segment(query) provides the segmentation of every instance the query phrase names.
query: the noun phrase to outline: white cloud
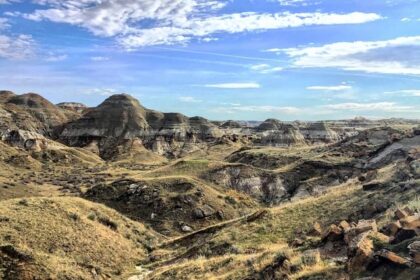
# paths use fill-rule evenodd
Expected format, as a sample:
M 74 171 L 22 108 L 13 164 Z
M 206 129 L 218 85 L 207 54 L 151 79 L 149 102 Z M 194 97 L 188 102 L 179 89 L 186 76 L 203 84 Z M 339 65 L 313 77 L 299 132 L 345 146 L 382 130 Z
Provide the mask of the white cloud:
M 33 56 L 34 54 L 35 43 L 31 36 L 27 35 L 20 35 L 14 36 L 0 35 L 0 58 L 4 58 L 8 59 L 19 60 L 27 58 Z
M 281 67 L 274 67 L 270 65 L 266 64 L 258 64 L 254 65 L 251 65 L 250 68 L 251 70 L 256 71 L 262 74 L 266 74 L 278 72 L 282 71 L 284 69 Z
M 315 25 L 348 24 L 355 24 L 364 23 L 381 19 L 380 15 L 373 13 L 367 13 L 355 12 L 346 14 L 324 13 L 255 13 L 251 12 L 227 14 L 217 16 L 213 13 L 225 6 L 229 2 L 222 0 L 209 1 L 201 0 L 135 0 L 131 1 L 123 0 L 85 0 L 81 1 L 67 0 L 34 0 L 38 4 L 45 5 L 45 9 L 38 9 L 29 14 L 23 14 L 26 18 L 38 21 L 47 20 L 75 25 L 83 27 L 96 35 L 112 37 L 117 36 L 118 42 L 128 49 L 154 45 L 184 44 L 195 38 L 205 41 L 218 39 L 213 36 L 222 33 L 236 33 Z
M 420 90 L 414 89 L 410 90 L 401 90 L 395 91 L 385 92 L 385 94 L 399 95 L 406 96 L 420 97 Z
M 324 108 L 333 110 L 346 111 L 369 111 L 369 112 L 373 111 L 396 112 L 405 112 L 415 110 L 415 108 L 411 106 L 398 105 L 394 102 L 378 102 L 376 103 L 344 103 L 332 104 L 323 106 Z
M 247 83 L 227 83 L 213 84 L 209 84 L 205 85 L 205 87 L 210 88 L 229 89 L 257 89 L 261 87 L 261 85 L 257 83 L 251 82 Z
M 342 85 L 332 86 L 312 86 L 306 87 L 307 90 L 318 91 L 343 91 L 352 89 L 352 86 L 343 84 Z
M 315 13 L 302 13 L 292 14 L 287 12 L 285 13 L 268 14 L 250 13 L 239 13 L 203 18 L 193 18 L 180 24 L 168 26 L 160 26 L 148 29 L 136 29 L 130 34 L 119 39 L 119 42 L 128 49 L 152 45 L 168 45 L 182 43 L 187 43 L 193 38 L 199 38 L 221 33 L 237 33 L 296 27 L 316 25 L 351 24 L 363 23 L 380 19 L 380 15 L 374 14 L 359 13 L 341 14 Z
M 48 62 L 58 62 L 66 60 L 69 57 L 65 54 L 61 54 L 49 53 L 47 57 L 44 59 Z
M 89 58 L 93 61 L 99 62 L 100 61 L 107 61 L 111 58 L 108 57 L 100 56 L 96 56 Z
M 119 93 L 118 90 L 111 88 L 94 88 L 86 91 L 85 93 L 89 95 L 96 95 L 109 96 L 114 95 Z
M 11 4 L 15 2 L 21 2 L 18 0 L 0 0 L 0 5 L 3 4 Z
M 10 26 L 7 19 L 5 18 L 0 18 L 0 30 L 3 30 L 9 28 Z
M 231 106 L 227 107 L 218 107 L 213 110 L 213 111 L 217 112 L 233 114 L 242 112 L 263 113 L 281 114 L 290 115 L 298 114 L 302 112 L 302 109 L 296 107 L 286 106 L 285 107 L 281 106 L 259 105 L 246 105 L 232 104 Z
M 181 96 L 183 97 L 179 97 L 178 99 L 183 102 L 190 103 L 199 103 L 203 101 L 195 98 L 196 97 L 186 96 Z
M 277 2 L 282 6 L 307 6 L 312 5 L 319 4 L 319 2 L 304 0 L 279 0 L 275 1 Z M 275 0 L 271 0 L 273 1 Z
M 370 41 L 340 42 L 319 46 L 314 46 L 284 49 L 281 51 L 285 53 L 292 59 L 293 66 L 300 67 L 315 67 L 319 68 L 330 67 L 351 71 L 360 71 L 372 73 L 395 74 L 403 74 L 420 75 L 420 36 L 415 36 L 411 37 L 401 37 L 385 41 Z M 273 49 L 269 51 L 279 50 Z

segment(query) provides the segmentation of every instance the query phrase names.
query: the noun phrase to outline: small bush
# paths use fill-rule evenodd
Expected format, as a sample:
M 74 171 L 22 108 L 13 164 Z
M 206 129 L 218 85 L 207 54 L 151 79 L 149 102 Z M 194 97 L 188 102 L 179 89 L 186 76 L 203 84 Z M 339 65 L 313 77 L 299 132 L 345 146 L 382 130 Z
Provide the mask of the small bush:
M 110 228 L 115 231 L 117 230 L 118 226 L 118 224 L 117 223 L 113 221 L 109 218 L 105 216 L 99 215 L 97 218 L 100 223 Z
M 230 196 L 226 196 L 225 199 L 227 202 L 233 205 L 237 204 L 237 202 L 234 198 Z
M 18 204 L 22 206 L 29 206 L 29 204 L 28 200 L 24 199 L 20 199 L 22 200 L 19 200 Z
M 94 212 L 90 212 L 87 217 L 89 220 L 94 221 L 96 220 L 96 214 Z
M 68 214 L 71 219 L 75 221 L 78 221 L 80 218 L 78 214 L 76 213 L 70 213 Z

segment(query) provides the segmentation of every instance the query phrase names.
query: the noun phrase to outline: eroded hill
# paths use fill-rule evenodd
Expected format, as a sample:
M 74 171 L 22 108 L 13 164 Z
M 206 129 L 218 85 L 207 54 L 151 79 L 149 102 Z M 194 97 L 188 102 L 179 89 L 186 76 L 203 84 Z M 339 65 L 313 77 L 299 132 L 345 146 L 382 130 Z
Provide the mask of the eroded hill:
M 383 279 L 414 279 L 418 274 L 419 207 L 420 177 L 420 122 L 407 120 L 386 120 L 372 121 L 365 119 L 317 122 L 284 122 L 272 119 L 257 124 L 231 121 L 212 122 L 200 117 L 188 117 L 179 113 L 163 113 L 145 108 L 130 95 L 113 95 L 97 107 L 89 108 L 77 103 L 52 104 L 37 94 L 16 95 L 3 90 L 0 95 L 0 273 L 4 279 L 313 279 L 357 279 L 363 276 L 373 276 Z

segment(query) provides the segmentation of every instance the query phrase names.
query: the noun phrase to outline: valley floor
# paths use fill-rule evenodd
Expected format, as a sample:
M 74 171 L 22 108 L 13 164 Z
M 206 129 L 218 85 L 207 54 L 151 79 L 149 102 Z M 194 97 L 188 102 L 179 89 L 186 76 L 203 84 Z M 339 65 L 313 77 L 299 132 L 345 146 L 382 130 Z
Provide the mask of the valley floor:
M 232 143 L 211 145 L 179 159 L 169 160 L 143 152 L 141 157 L 129 153 L 113 161 L 104 161 L 95 154 L 79 148 L 62 147 L 38 153 L 32 152 L 0 142 L 0 279 L 315 279 L 356 279 L 371 275 L 383 279 L 415 279 L 419 274 L 418 252 L 408 246 L 419 242 L 420 182 L 419 135 L 402 136 L 393 142 L 377 143 L 382 136 L 373 131 L 362 138 L 355 137 L 337 144 L 289 147 L 285 148 L 247 146 Z M 362 225 L 369 220 L 367 229 Z

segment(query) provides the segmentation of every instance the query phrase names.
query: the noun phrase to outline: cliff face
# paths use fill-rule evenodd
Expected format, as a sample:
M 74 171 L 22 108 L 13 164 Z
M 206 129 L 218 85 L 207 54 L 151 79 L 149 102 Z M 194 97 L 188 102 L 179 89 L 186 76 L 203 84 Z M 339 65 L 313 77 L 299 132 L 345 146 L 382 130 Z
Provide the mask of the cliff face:
M 305 126 L 300 130 L 306 140 L 312 143 L 332 143 L 337 141 L 341 139 L 337 132 L 333 131 L 325 122 L 315 122 L 313 123 L 308 124 L 310 125 Z
M 282 146 L 301 145 L 305 144 L 305 139 L 299 130 L 299 128 L 291 124 L 286 124 L 274 119 L 268 119 L 257 127 L 256 130 L 258 136 L 255 142 L 257 144 L 265 146 Z

